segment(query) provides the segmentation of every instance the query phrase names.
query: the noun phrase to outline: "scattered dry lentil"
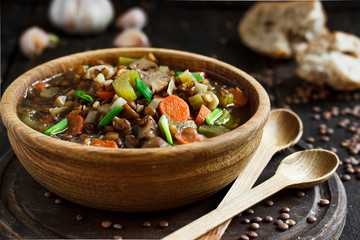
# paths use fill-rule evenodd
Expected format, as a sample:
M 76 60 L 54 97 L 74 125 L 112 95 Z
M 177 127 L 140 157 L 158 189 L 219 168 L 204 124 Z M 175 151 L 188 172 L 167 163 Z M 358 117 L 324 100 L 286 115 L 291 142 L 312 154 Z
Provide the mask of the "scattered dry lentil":
M 305 195 L 306 194 L 302 191 L 299 191 L 295 194 L 299 197 L 304 197 Z
M 307 139 L 306 137 L 306 142 L 310 143 L 314 143 L 315 142 L 315 138 L 313 137 L 308 137 Z
M 241 235 L 240 238 L 242 240 L 249 240 L 249 237 L 245 235 Z
M 112 237 L 114 238 L 112 239 L 121 240 L 123 239 L 123 237 L 119 235 L 116 235 Z
M 250 219 L 244 219 L 243 218 L 242 223 L 246 224 L 250 223 Z
M 268 200 L 267 202 L 266 200 L 266 205 L 269 206 L 273 206 L 274 204 L 274 202 L 270 200 Z
M 254 231 L 250 231 L 246 234 L 251 238 L 255 238 L 259 235 Z
M 273 217 L 269 216 L 266 216 L 265 218 L 264 216 L 264 220 L 267 222 L 272 222 L 273 221 Z
M 286 220 L 290 218 L 290 215 L 287 213 L 282 213 L 280 216 L 280 217 L 282 220 Z
M 290 227 L 294 226 L 295 224 L 296 226 L 296 222 L 294 220 L 290 219 L 289 219 L 284 222 Z
M 160 223 L 160 227 L 163 228 L 169 227 L 167 226 L 169 225 L 167 221 L 161 221 Z
M 290 208 L 286 207 L 283 207 L 280 211 L 280 212 L 285 213 L 286 213 L 290 212 Z
M 310 216 L 307 218 L 307 222 L 312 223 L 313 223 L 318 219 L 314 216 Z
M 144 227 L 150 227 L 151 226 L 151 222 L 147 221 L 146 221 L 141 225 Z
M 347 174 L 344 174 L 342 177 L 343 182 L 344 181 L 348 181 L 351 180 L 351 176 Z
M 45 192 L 44 196 L 45 194 L 45 197 L 50 198 L 54 196 L 54 194 L 52 192 L 48 191 L 49 192 Z
M 319 205 L 326 206 L 324 205 L 329 205 L 330 203 L 331 202 L 327 199 L 321 199 L 319 203 Z
M 76 216 L 76 220 L 79 221 L 83 221 L 84 219 L 83 215 L 79 214 Z
M 257 223 L 252 223 L 250 226 L 251 229 L 255 230 L 259 228 L 261 226 Z
M 246 213 L 250 215 L 250 214 L 254 214 L 254 210 L 250 208 L 251 209 L 248 209 L 247 208 Z
M 113 224 L 113 228 L 118 229 L 119 230 L 123 228 L 123 226 L 121 224 L 117 223 L 115 224 Z
M 62 204 L 63 202 L 63 200 L 59 198 L 57 199 L 55 199 L 55 203 L 58 204 Z
M 113 222 L 109 221 L 105 220 L 107 221 L 102 221 L 101 224 L 102 227 L 105 228 L 110 228 L 112 225 L 112 223 Z
M 279 229 L 284 231 L 288 229 L 289 227 L 289 225 L 285 223 L 280 223 L 278 226 Z

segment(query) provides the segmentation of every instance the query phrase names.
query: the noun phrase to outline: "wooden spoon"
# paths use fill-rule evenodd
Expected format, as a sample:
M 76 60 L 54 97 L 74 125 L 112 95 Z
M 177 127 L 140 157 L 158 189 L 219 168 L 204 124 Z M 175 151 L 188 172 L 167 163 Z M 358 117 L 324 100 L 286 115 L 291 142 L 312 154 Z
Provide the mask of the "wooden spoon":
M 257 149 L 252 158 L 250 158 L 248 162 L 218 207 L 222 207 L 225 203 L 237 198 L 252 187 L 269 161 L 276 152 L 283 150 L 297 143 L 301 137 L 303 132 L 303 125 L 300 118 L 292 111 L 285 109 L 278 109 L 271 111 L 269 118 L 264 128 L 262 139 Z M 200 238 L 202 240 L 217 240 L 221 238 L 231 221 L 230 219 Z
M 283 159 L 274 176 L 261 184 L 245 193 L 240 197 L 233 200 L 216 209 L 164 238 L 162 240 L 179 239 L 185 240 L 188 239 L 195 239 L 227 220 L 237 215 L 241 212 L 281 190 L 288 187 L 297 188 L 309 188 L 319 184 L 327 180 L 335 171 L 339 164 L 339 160 L 336 154 L 330 151 L 317 149 L 318 150 L 307 150 L 294 153 Z

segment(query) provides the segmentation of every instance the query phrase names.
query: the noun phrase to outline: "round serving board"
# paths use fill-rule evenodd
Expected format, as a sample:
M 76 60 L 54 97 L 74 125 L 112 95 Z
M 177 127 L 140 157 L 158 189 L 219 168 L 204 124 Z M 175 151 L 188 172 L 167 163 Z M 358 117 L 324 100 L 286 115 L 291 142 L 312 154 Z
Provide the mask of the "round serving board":
M 160 212 L 140 213 L 121 213 L 109 212 L 87 208 L 64 200 L 63 204 L 55 204 L 56 196 L 48 198 L 43 195 L 48 191 L 31 177 L 21 165 L 13 151 L 9 151 L 0 161 L 1 193 L 0 211 L 1 215 L 0 222 L 0 236 L 6 239 L 33 238 L 102 238 L 112 238 L 116 236 L 121 236 L 125 239 L 159 239 L 167 235 L 215 208 L 220 202 L 228 190 L 229 186 L 214 195 L 196 203 L 179 208 Z M 245 213 L 238 217 L 234 218 L 222 239 L 236 239 L 250 231 L 250 224 L 244 224 L 242 220 L 246 218 L 251 219 L 257 216 L 264 217 L 270 215 L 275 219 L 272 223 L 260 222 L 260 227 L 256 232 L 259 236 L 255 239 L 338 239 L 345 224 L 346 208 L 346 194 L 342 183 L 336 173 L 334 176 L 320 186 L 304 190 L 305 196 L 299 197 L 295 194 L 300 190 L 292 189 L 286 189 L 267 199 L 274 202 L 274 206 L 267 206 L 264 201 L 251 208 L 256 212 L 250 215 Z M 281 159 L 292 152 L 307 148 L 306 144 L 300 142 L 298 145 L 282 153 L 275 155 L 258 180 L 256 185 L 273 175 Z M 290 219 L 296 220 L 297 224 L 285 231 L 280 231 L 274 223 L 280 217 L 280 209 L 284 207 L 290 207 Z M 106 229 L 101 227 L 101 222 L 107 220 L 121 224 L 123 229 L 110 228 Z M 318 204 L 321 198 L 330 199 L 330 205 L 322 206 Z M 306 218 L 311 215 L 318 219 L 313 223 L 307 223 Z M 162 221 L 168 222 L 168 227 L 164 228 L 159 227 Z M 146 221 L 151 222 L 151 227 L 145 227 L 141 225 Z M 81 221 L 76 220 L 76 216 L 80 214 L 85 218 Z

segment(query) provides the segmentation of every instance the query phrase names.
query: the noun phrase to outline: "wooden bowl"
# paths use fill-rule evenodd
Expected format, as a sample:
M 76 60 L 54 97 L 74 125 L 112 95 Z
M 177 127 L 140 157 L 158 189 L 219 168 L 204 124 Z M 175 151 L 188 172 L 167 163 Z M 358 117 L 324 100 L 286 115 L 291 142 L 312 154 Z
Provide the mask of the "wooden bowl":
M 50 191 L 63 198 L 88 207 L 114 211 L 152 211 L 172 208 L 188 204 L 206 197 L 218 191 L 233 181 L 241 171 L 249 158 L 257 147 L 262 135 L 262 130 L 268 118 L 270 105 L 267 93 L 255 79 L 237 68 L 212 58 L 186 52 L 165 49 L 145 48 L 116 48 L 84 52 L 67 56 L 43 64 L 25 73 L 16 79 L 7 89 L 3 96 L 1 105 L 2 109 L 1 115 L 8 132 L 10 142 L 15 152 L 25 169 L 42 185 Z M 251 118 L 241 126 L 225 134 L 198 143 L 176 146 L 168 148 L 134 149 L 111 149 L 87 146 L 81 144 L 64 141 L 47 136 L 30 128 L 19 119 L 17 113 L 17 107 L 23 98 L 27 88 L 36 81 L 45 79 L 80 65 L 85 64 L 93 64 L 97 58 L 115 64 L 119 56 L 140 58 L 150 52 L 155 54 L 161 64 L 169 66 L 174 69 L 189 69 L 195 71 L 204 71 L 218 78 L 229 79 L 247 92 L 251 111 Z

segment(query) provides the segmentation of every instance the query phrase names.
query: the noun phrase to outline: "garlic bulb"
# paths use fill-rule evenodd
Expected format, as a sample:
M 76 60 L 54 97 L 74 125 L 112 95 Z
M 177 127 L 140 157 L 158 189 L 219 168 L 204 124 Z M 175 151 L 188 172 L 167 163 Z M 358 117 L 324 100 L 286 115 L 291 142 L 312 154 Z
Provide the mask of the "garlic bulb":
M 49 17 L 52 23 L 57 27 L 63 30 L 68 33 L 75 34 L 87 34 L 98 33 L 104 31 L 112 20 L 114 16 L 114 10 L 112 4 L 109 0 L 53 0 L 50 6 L 49 11 Z
M 42 53 L 45 48 L 53 46 L 59 42 L 59 38 L 55 35 L 51 34 L 36 26 L 34 26 L 27 29 L 21 34 L 19 42 L 19 47 L 21 51 L 26 57 L 30 58 L 34 58 L 38 56 Z
M 146 34 L 140 30 L 138 30 L 133 28 L 131 29 L 127 29 L 122 32 L 116 36 L 113 42 L 113 45 L 117 47 L 141 47 L 150 46 L 150 43 L 148 38 Z
M 145 11 L 141 8 L 139 7 L 135 7 L 128 10 L 117 18 L 115 25 L 118 28 L 133 28 L 142 29 L 147 23 L 147 15 Z

